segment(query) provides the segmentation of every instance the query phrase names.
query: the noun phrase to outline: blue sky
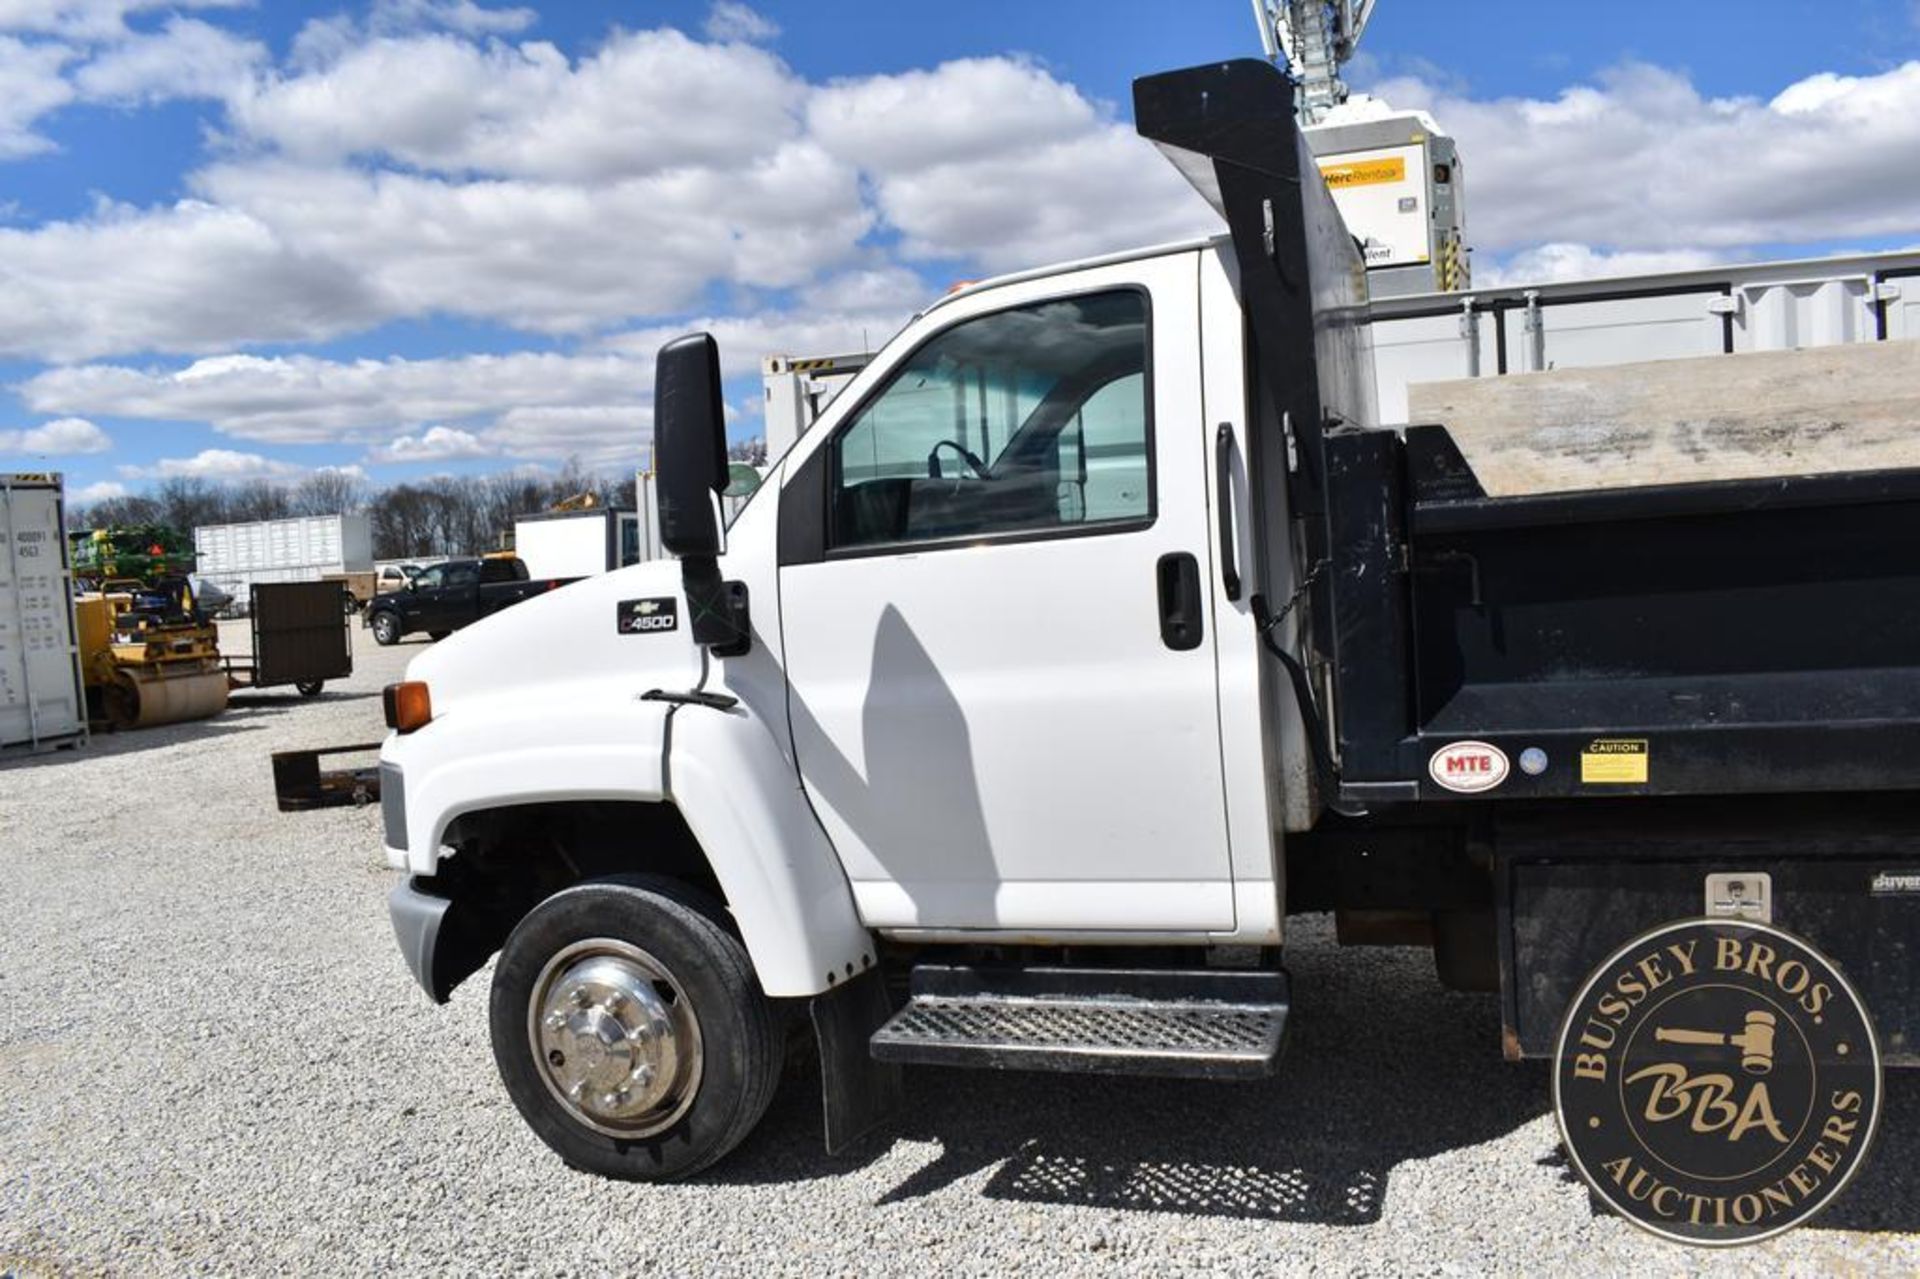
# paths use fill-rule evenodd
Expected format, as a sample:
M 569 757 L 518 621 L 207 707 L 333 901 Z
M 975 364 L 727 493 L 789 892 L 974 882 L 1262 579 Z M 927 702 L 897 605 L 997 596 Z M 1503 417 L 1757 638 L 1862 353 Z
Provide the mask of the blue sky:
M 0 468 L 57 466 L 82 498 L 136 490 L 168 475 L 293 480 L 317 467 L 355 468 L 377 485 L 440 472 L 562 464 L 627 471 L 644 458 L 653 349 L 694 324 L 715 328 L 728 358 L 736 435 L 756 434 L 758 357 L 875 344 L 951 280 L 1210 228 L 1207 213 L 1127 127 L 1128 84 L 1136 74 L 1259 50 L 1246 0 L 921 4 L 585 0 L 522 6 L 463 0 L 378 0 L 352 5 L 216 0 L 0 0 Z M 1399 106 L 1429 108 L 1463 145 L 1477 267 L 1483 279 L 1565 277 L 1920 243 L 1920 9 L 1910 0 L 1581 5 L 1383 0 L 1349 79 Z

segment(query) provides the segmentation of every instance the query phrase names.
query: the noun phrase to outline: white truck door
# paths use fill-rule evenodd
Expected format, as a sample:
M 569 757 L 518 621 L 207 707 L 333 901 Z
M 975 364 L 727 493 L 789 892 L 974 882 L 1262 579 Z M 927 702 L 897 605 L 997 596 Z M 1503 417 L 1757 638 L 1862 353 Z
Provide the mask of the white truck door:
M 824 441 L 790 470 L 782 496 L 781 611 L 796 753 L 807 792 L 843 859 L 869 926 L 950 930 L 1210 932 L 1234 927 L 1213 646 L 1196 254 L 1184 252 L 1007 286 L 939 307 L 876 388 L 823 430 Z

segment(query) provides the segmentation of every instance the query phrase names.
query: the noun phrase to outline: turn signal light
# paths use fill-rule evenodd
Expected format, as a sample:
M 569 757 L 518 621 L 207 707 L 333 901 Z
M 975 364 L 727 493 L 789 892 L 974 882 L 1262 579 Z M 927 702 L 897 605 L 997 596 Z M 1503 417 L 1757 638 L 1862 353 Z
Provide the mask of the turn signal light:
M 387 685 L 383 691 L 383 705 L 387 726 L 403 734 L 412 732 L 426 725 L 433 717 L 428 685 L 420 681 L 406 681 Z

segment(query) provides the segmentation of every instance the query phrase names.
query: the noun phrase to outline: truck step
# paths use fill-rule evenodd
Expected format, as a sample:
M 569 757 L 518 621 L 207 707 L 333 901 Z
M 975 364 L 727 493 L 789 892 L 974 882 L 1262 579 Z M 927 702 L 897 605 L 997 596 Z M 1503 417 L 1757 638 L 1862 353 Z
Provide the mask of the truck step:
M 1223 1079 L 1262 1078 L 1275 1072 L 1290 1002 L 1287 975 L 1276 971 L 1021 968 L 924 965 L 913 969 L 910 1001 L 871 1037 L 871 1053 L 881 1061 L 936 1065 Z

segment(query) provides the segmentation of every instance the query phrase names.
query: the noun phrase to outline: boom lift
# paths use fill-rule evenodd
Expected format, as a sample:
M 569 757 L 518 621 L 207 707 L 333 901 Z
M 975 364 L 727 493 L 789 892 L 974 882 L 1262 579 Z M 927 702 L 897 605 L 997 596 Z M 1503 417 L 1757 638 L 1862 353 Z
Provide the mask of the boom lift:
M 1349 88 L 1339 76 L 1340 67 L 1352 58 L 1372 16 L 1378 0 L 1253 0 L 1253 9 L 1268 59 L 1284 57 L 1297 83 L 1298 118 L 1304 127 L 1319 124 L 1334 108 L 1348 100 Z
M 1465 240 L 1466 214 L 1463 167 L 1455 141 L 1425 111 L 1398 111 L 1371 96 L 1353 97 L 1338 71 L 1354 54 L 1375 10 L 1375 0 L 1254 0 L 1254 10 L 1269 61 L 1283 57 L 1296 78 L 1296 114 L 1345 222 L 1362 247 L 1372 297 L 1463 292 L 1471 283 L 1471 255 Z

